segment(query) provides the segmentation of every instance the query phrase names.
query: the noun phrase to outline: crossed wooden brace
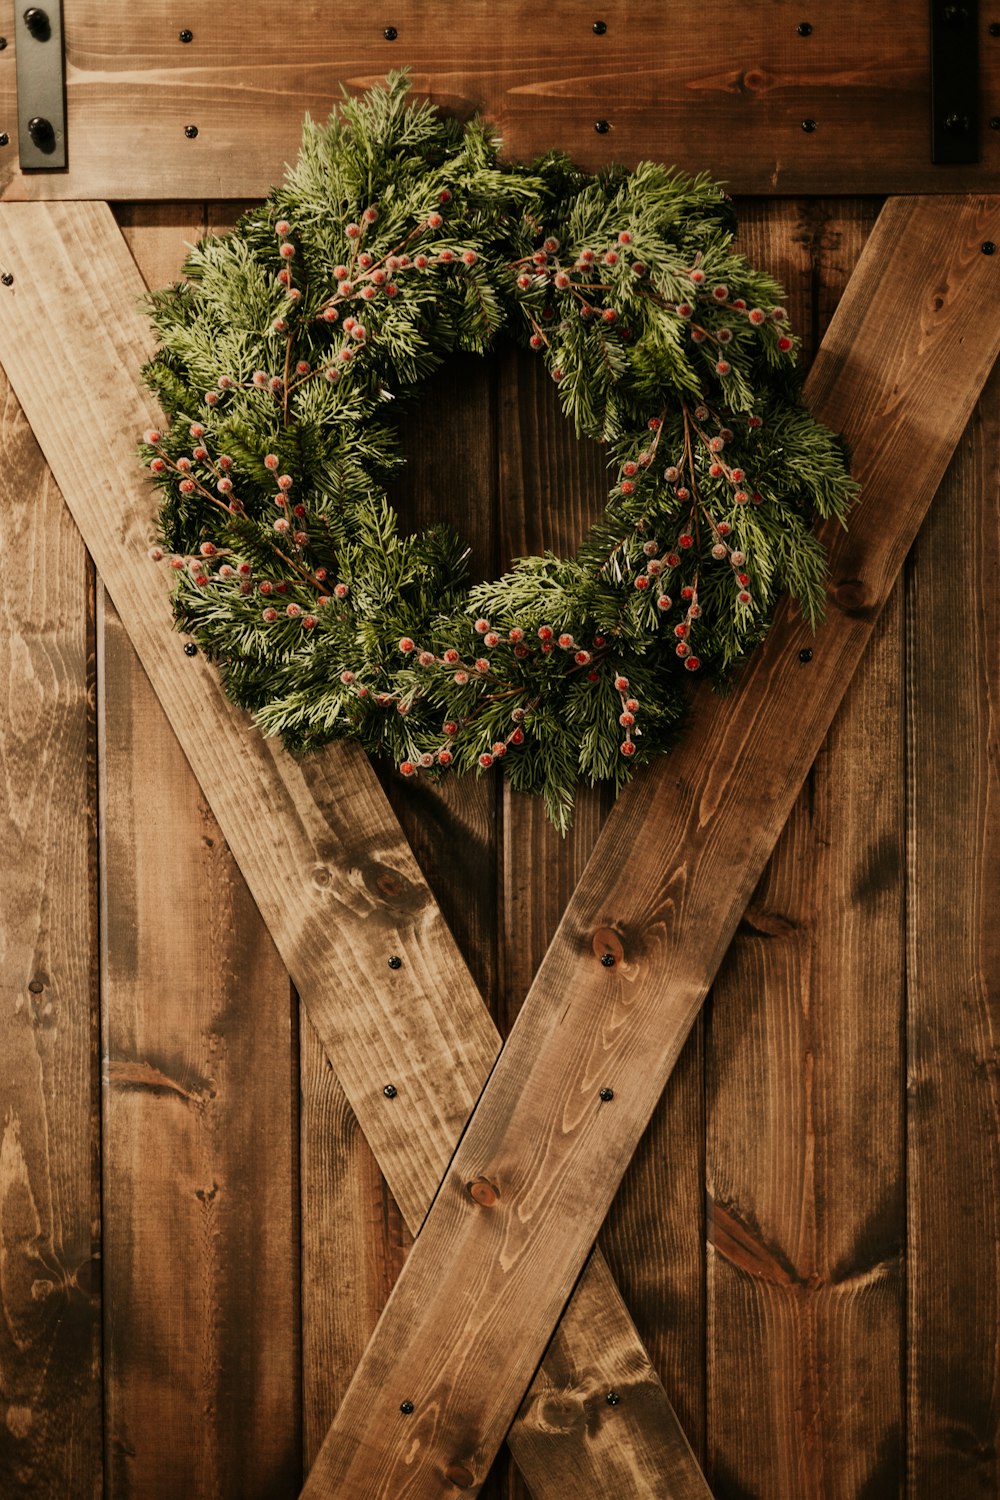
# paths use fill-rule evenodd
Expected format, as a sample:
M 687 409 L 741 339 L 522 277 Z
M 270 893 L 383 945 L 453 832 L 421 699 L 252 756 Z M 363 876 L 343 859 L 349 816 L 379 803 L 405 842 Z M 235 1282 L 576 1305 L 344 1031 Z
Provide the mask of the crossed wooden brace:
M 890 199 L 882 211 L 813 366 L 807 389 L 814 412 L 849 438 L 864 495 L 847 532 L 830 527 L 830 615 L 815 640 L 787 606 L 729 698 L 700 689 L 683 745 L 633 782 L 609 818 L 504 1050 L 363 753 L 345 745 L 299 762 L 265 739 L 226 700 L 211 664 L 181 657 L 161 574 L 145 564 L 156 498 L 135 467 L 135 434 L 157 418 L 138 376 L 151 342 L 138 302 L 144 288 L 106 203 L 0 206 L 0 260 L 14 281 L 0 293 L 0 359 L 156 692 L 246 878 L 409 1226 L 420 1233 L 303 1490 L 306 1500 L 435 1500 L 479 1487 L 505 1434 L 536 1500 L 572 1495 L 703 1497 L 709 1492 L 604 1262 L 591 1245 L 1000 349 L 1000 259 L 981 254 L 982 242 L 1000 238 L 1000 198 Z M 347 947 L 355 958 L 352 990 L 330 983 Z M 612 1385 L 623 1394 L 617 1407 L 603 1401 Z

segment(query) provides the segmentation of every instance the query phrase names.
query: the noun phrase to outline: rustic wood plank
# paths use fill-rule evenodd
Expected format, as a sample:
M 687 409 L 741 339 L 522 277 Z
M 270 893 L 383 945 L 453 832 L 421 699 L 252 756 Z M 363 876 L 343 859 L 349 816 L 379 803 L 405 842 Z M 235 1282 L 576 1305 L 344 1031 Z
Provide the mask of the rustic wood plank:
M 295 1493 L 300 1477 L 296 1039 L 287 974 L 119 620 L 102 589 L 98 625 L 103 917 L 102 936 L 104 1091 L 103 1151 L 105 1240 L 105 1408 L 108 1496 L 116 1500 L 154 1500 L 181 1492 L 193 1500 L 275 1500 Z M 204 232 L 204 219 L 180 205 L 146 205 L 121 212 L 123 234 L 148 284 L 160 286 L 177 275 L 185 246 Z
M 977 1500 L 1000 1491 L 997 1340 L 1000 1300 L 997 1249 L 1000 1238 L 1000 1133 L 997 1102 L 1000 946 L 996 899 L 1000 884 L 1000 840 L 997 835 L 998 740 L 997 688 L 1000 678 L 997 570 L 1000 565 L 997 524 L 1000 379 L 993 376 L 918 542 L 908 583 L 907 743 L 908 763 L 907 1162 L 909 1193 L 908 1292 L 908 1492 L 917 1500 Z
M 675 756 L 638 779 L 610 817 L 509 1040 L 488 1083 L 302 1495 L 309 1497 L 436 1497 L 447 1493 L 441 1473 L 456 1464 L 477 1483 L 501 1439 L 733 933 L 817 751 L 1000 346 L 1000 326 L 981 311 L 995 302 L 1000 269 L 979 247 L 997 227 L 1000 205 L 993 200 L 893 200 L 884 208 L 810 374 L 811 404 L 853 445 L 857 475 L 867 490 L 850 532 L 832 535 L 830 611 L 806 673 L 798 656 L 810 633 L 786 608 L 728 700 L 698 693 L 688 736 Z M 599 963 L 600 932 L 614 930 L 622 955 L 611 971 Z M 467 1189 L 480 1176 L 497 1185 L 497 1199 L 485 1209 Z M 600 1088 L 614 1088 L 614 1100 L 601 1102 Z
M 199 657 L 185 659 L 169 623 L 165 581 L 144 561 L 156 498 L 134 468 L 134 433 L 154 419 L 154 407 L 138 382 L 149 333 L 137 306 L 138 276 L 106 205 L 5 205 L 0 216 L 0 250 L 14 278 L 0 317 L 0 358 L 16 381 L 29 416 L 152 683 L 248 882 L 408 1224 L 418 1228 L 497 1053 L 500 1040 L 362 752 L 346 745 L 298 762 L 261 737 L 224 699 L 215 670 Z M 676 1420 L 621 1304 L 605 1305 L 606 1343 L 594 1349 L 587 1316 L 563 1326 L 569 1355 L 537 1380 L 509 1439 L 537 1497 L 566 1495 L 561 1472 L 579 1475 L 602 1455 L 593 1429 L 608 1427 L 655 1487 L 640 1494 L 705 1495 L 704 1481 L 678 1434 Z M 605 1391 L 608 1373 L 629 1377 L 635 1401 L 597 1424 L 594 1391 Z M 384 1098 L 385 1081 L 397 1082 L 397 1098 Z M 109 496 L 117 502 L 113 527 L 108 524 Z M 398 971 L 384 963 L 394 953 L 403 960 Z
M 0 773 L 3 783 L 0 837 L 6 855 L 0 867 L 2 1006 L 0 1013 L 0 1494 L 36 1500 L 97 1499 L 102 1493 L 100 1317 L 99 1095 L 96 1063 L 98 1034 L 95 753 L 92 715 L 93 575 L 80 540 L 5 378 L 0 381 L 0 553 L 4 560 L 0 590 Z
M 713 987 L 708 1056 L 709 1330 L 709 1475 L 717 1491 L 787 1500 L 897 1493 L 901 1481 L 903 1176 L 901 1100 L 903 809 L 901 582 L 895 589 Z M 745 227 L 746 252 L 801 290 L 805 277 L 785 272 L 783 255 L 812 267 L 819 325 L 827 322 L 872 225 L 873 205 L 813 202 L 780 206 Z M 812 308 L 793 305 L 796 326 L 810 327 Z
M 241 6 L 237 25 L 227 6 L 197 7 L 187 17 L 169 0 L 144 0 L 140 22 L 128 0 L 77 0 L 66 8 L 68 169 L 53 173 L 17 171 L 13 45 L 0 55 L 0 125 L 11 137 L 0 153 L 7 198 L 172 198 L 261 197 L 296 152 L 303 113 L 325 120 L 343 84 L 361 91 L 396 67 L 409 66 L 419 89 L 462 116 L 480 108 L 499 127 L 512 158 L 529 159 L 557 145 L 589 169 L 651 157 L 719 176 L 739 193 L 819 193 L 996 191 L 1000 176 L 1000 137 L 983 128 L 979 165 L 941 168 L 930 163 L 930 36 L 926 0 L 900 0 L 889 9 L 849 0 L 810 13 L 812 33 L 799 35 L 804 13 L 787 6 L 708 0 L 696 10 L 678 0 L 653 6 L 610 0 L 594 10 L 564 2 L 540 7 L 531 0 L 507 0 L 501 11 L 489 0 L 400 0 L 333 25 L 327 6 L 283 0 Z M 983 100 L 1000 98 L 1000 45 L 987 35 L 984 17 L 980 50 Z M 189 44 L 179 40 L 185 24 L 194 34 Z M 598 15 L 607 31 L 594 34 Z

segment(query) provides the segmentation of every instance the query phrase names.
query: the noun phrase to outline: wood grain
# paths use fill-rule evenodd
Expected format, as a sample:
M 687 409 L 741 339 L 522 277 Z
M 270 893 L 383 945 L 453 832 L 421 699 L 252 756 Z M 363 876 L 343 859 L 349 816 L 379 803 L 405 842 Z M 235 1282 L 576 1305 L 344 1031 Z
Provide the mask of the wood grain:
M 563 1304 L 828 726 L 1000 346 L 1000 327 L 980 313 L 998 294 L 996 260 L 979 252 L 1000 210 L 988 200 L 893 200 L 884 208 L 813 367 L 809 386 L 814 409 L 849 439 L 866 496 L 850 532 L 832 538 L 830 610 L 806 675 L 797 656 L 809 633 L 786 609 L 728 700 L 698 694 L 688 735 L 676 755 L 637 781 L 612 814 L 460 1145 L 303 1493 L 306 1497 L 434 1497 L 446 1494 L 442 1471 L 459 1464 L 473 1487 L 488 1466 Z M 623 955 L 612 972 L 598 963 L 600 930 L 614 929 Z M 497 1186 L 498 1200 L 486 1212 L 467 1189 L 480 1176 Z M 655 817 L 656 843 L 640 838 Z M 904 462 L 909 479 L 901 494 L 897 476 Z M 616 1090 L 610 1104 L 599 1099 L 602 1086 Z M 400 1401 L 414 1401 L 413 1415 L 400 1414 Z
M 149 485 L 135 472 L 134 438 L 156 415 L 138 380 L 149 336 L 137 307 L 138 277 L 106 205 L 5 205 L 0 217 L 0 249 L 15 278 L 0 316 L 0 357 L 12 378 L 141 660 L 249 885 L 409 1226 L 417 1229 L 498 1051 L 499 1037 L 362 752 L 346 746 L 297 761 L 261 736 L 224 698 L 215 671 L 201 657 L 185 658 L 169 623 L 166 582 L 145 560 L 155 501 Z M 538 1383 L 509 1439 L 514 1449 L 525 1432 L 524 1464 L 536 1496 L 560 1495 L 562 1455 L 577 1474 L 601 1456 L 590 1443 L 585 1375 L 601 1389 L 604 1359 L 630 1367 L 643 1398 L 621 1413 L 614 1428 L 635 1472 L 658 1475 L 656 1494 L 669 1494 L 677 1459 L 685 1495 L 705 1488 L 636 1334 L 618 1304 L 606 1311 L 617 1340 L 594 1355 L 587 1320 L 570 1321 L 564 1330 L 574 1357 Z M 548 1461 L 537 1468 L 525 1420 L 538 1425 Z M 553 1388 L 565 1413 L 559 1423 L 548 1422 Z M 382 1093 L 387 1080 L 398 1086 L 391 1102 Z M 109 498 L 116 502 L 114 525 L 108 525 Z
M 914 1500 L 977 1500 L 1000 1490 L 998 1339 L 1000 1316 L 1000 1112 L 998 1098 L 1000 1014 L 997 897 L 1000 884 L 998 703 L 1000 624 L 997 607 L 1000 382 L 995 375 L 987 387 L 916 547 L 907 590 L 907 752 L 908 756 L 907 823 L 909 894 L 907 954 L 907 1168 L 909 1189 L 908 1296 L 908 1486 Z
M 710 1017 L 708 1082 L 709 1300 L 709 1473 L 718 1494 L 765 1494 L 769 1500 L 802 1500 L 897 1493 L 902 1477 L 902 1260 L 904 1199 L 901 1089 L 903 853 L 902 641 L 900 583 L 896 587 L 716 980 Z M 867 206 L 813 202 L 788 205 L 745 225 L 746 252 L 808 295 L 790 304 L 797 326 L 811 326 L 813 297 L 819 326 L 827 321 L 871 227 Z M 813 270 L 808 280 L 781 265 L 787 255 Z
M 7 198 L 173 199 L 262 196 L 297 151 L 303 113 L 325 120 L 343 85 L 360 92 L 396 67 L 412 68 L 417 89 L 460 116 L 481 109 L 498 127 L 511 157 L 525 160 L 559 146 L 589 169 L 652 158 L 721 177 L 737 193 L 995 192 L 1000 178 L 1000 135 L 983 128 L 979 165 L 941 168 L 930 161 L 930 35 L 925 0 L 905 0 L 881 10 L 856 0 L 811 10 L 811 35 L 797 33 L 804 15 L 791 6 L 711 0 L 695 9 L 676 0 L 654 6 L 611 0 L 597 8 L 507 0 L 501 9 L 489 0 L 400 0 L 337 24 L 318 0 L 196 6 L 186 16 L 169 0 L 144 0 L 140 20 L 129 0 L 77 0 L 66 8 L 68 169 L 21 174 L 17 169 L 13 45 L 0 56 L 0 123 L 12 140 L 1 152 Z M 984 13 L 980 46 L 983 101 L 1000 98 L 1000 46 L 988 35 Z M 189 44 L 178 39 L 184 24 L 194 33 Z M 594 34 L 598 14 L 608 29 Z
M 6 380 L 0 379 L 0 680 L 3 696 L 0 711 L 0 838 L 6 856 L 0 864 L 0 940 L 2 1007 L 0 1011 L 0 1494 L 37 1500 L 97 1500 L 102 1491 L 100 1319 L 99 1113 L 97 1075 L 97 923 L 93 704 L 93 576 L 81 542 Z

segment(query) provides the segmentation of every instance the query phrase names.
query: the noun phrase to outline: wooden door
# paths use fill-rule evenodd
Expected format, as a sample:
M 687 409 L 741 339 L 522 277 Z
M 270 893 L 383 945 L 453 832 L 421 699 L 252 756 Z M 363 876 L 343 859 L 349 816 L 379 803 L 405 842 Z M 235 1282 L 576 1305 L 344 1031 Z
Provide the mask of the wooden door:
M 8 992 L 0 1035 L 4 1104 L 0 1170 L 0 1493 L 41 1496 L 288 1498 L 297 1495 L 397 1278 L 423 1210 L 394 1199 L 282 958 L 289 932 L 261 916 L 238 865 L 84 546 L 10 387 L 3 412 L 4 815 L 9 856 L 2 873 Z M 986 382 L 936 498 L 753 897 L 600 1233 L 605 1258 L 713 1494 L 733 1500 L 991 1494 L 996 1487 L 997 1147 L 991 894 L 996 884 L 996 513 L 1000 386 Z M 66 2 L 70 167 L 64 177 L 9 175 L 6 198 L 107 199 L 142 276 L 155 287 L 176 275 L 187 242 L 233 221 L 236 196 L 263 191 L 293 147 L 302 108 L 329 106 L 313 62 L 356 85 L 406 61 L 453 107 L 486 96 L 518 152 L 560 143 L 594 166 L 606 149 L 590 115 L 612 122 L 606 157 L 662 156 L 727 175 L 738 190 L 743 245 L 781 279 L 812 358 L 889 193 L 995 192 L 1000 136 L 985 135 L 982 164 L 944 171 L 927 161 L 927 31 L 919 6 L 907 27 L 844 15 L 801 36 L 801 17 L 754 10 L 756 33 L 727 51 L 740 21 L 720 5 L 715 21 L 726 82 L 702 86 L 704 45 L 687 15 L 619 4 L 597 17 L 472 6 L 459 19 L 407 3 L 339 51 L 321 12 L 251 11 L 234 40 L 251 78 L 283 95 L 248 118 L 208 18 L 185 43 L 175 13 L 151 4 L 141 36 L 129 38 L 124 10 Z M 567 547 L 604 504 L 602 454 L 574 440 L 536 366 L 508 353 L 448 369 L 406 423 L 407 470 L 395 498 L 413 526 L 441 516 L 459 524 L 485 577 L 520 553 Z M 431 789 L 376 768 L 418 864 L 501 1034 L 510 1028 L 611 809 L 599 795 L 584 795 L 566 841 L 498 779 Z M 628 1475 L 613 1425 L 630 1407 L 629 1368 L 575 1395 L 609 1473 Z M 982 314 L 961 337 L 989 346 L 998 303 L 984 246 L 1000 238 L 1000 201 L 979 200 L 969 246 Z M 360 980 L 348 926 L 322 955 L 331 992 L 347 1005 Z M 678 1449 L 676 1478 L 608 1482 L 605 1494 L 701 1494 Z M 494 1497 L 529 1494 L 519 1469 L 501 1454 L 481 1492 Z M 99 219 L 81 218 L 76 256 L 100 255 Z M 0 247 L 31 262 L 8 213 Z M 934 355 L 923 378 L 947 388 L 947 360 Z M 733 128 L 748 117 L 757 132 L 736 157 Z M 882 150 L 860 149 L 871 121 L 883 121 Z M 979 365 L 946 348 L 971 390 Z M 983 22 L 986 86 L 1000 71 Z M 642 58 L 670 54 L 677 81 Z

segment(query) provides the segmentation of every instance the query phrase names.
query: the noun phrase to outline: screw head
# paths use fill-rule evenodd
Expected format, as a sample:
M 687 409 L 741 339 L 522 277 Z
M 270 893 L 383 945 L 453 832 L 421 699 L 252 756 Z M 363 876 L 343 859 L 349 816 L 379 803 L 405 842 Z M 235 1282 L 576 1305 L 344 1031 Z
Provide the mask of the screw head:
M 392 1084 L 386 1084 L 383 1089 L 383 1093 L 386 1098 L 391 1099 L 397 1097 L 397 1088 Z
M 805 133 L 814 133 L 817 128 L 817 122 L 815 118 L 809 117 L 802 120 L 801 127 Z
M 178 36 L 179 41 L 184 44 L 187 44 L 193 41 L 193 32 L 189 29 L 186 28 L 179 31 Z
M 383 32 L 384 39 L 390 42 L 395 41 L 398 36 L 398 30 L 393 26 L 387 26 Z
M 989 129 L 996 131 L 1000 131 L 1000 116 L 995 116 L 990 118 L 989 123 Z
M 184 654 L 191 658 L 198 654 L 198 646 L 193 642 L 187 642 L 184 646 Z
M 957 134 L 964 134 L 968 132 L 970 127 L 969 117 L 965 115 L 960 115 L 956 113 L 952 113 L 946 117 L 944 123 L 945 127 L 949 132 Z
M 614 1091 L 610 1088 L 606 1087 L 602 1087 L 599 1092 L 599 1097 L 602 1102 L 611 1102 L 614 1098 Z
M 595 122 L 594 128 L 597 133 L 602 135 L 608 133 L 610 130 L 610 124 L 608 120 L 604 119 L 600 119 Z
M 607 1392 L 606 1400 L 608 1405 L 615 1406 L 619 1404 L 621 1399 L 620 1394 L 615 1390 L 611 1390 Z
M 802 648 L 799 653 L 799 661 L 804 664 L 805 664 L 811 661 L 813 657 L 813 650 L 810 648 Z
M 6 37 L 0 36 L 0 51 L 5 50 L 8 44 Z
M 600 961 L 602 965 L 607 968 L 613 967 L 615 964 L 615 958 L 613 954 L 609 952 L 606 952 L 601 955 Z
M 989 240 L 982 243 L 981 248 L 981 252 L 985 255 L 992 256 L 996 251 L 996 246 L 995 242 Z
M 962 5 L 951 4 L 944 7 L 943 16 L 946 23 L 951 26 L 956 27 L 963 25 L 969 18 L 969 12 L 966 6 Z
M 799 23 L 797 27 L 797 34 L 802 37 L 807 37 L 811 35 L 813 31 L 813 27 L 811 23 L 803 21 Z
M 10 138 L 8 133 L 4 131 L 5 132 L 0 132 L 0 147 L 8 146 Z
M 392 970 L 399 970 L 402 966 L 402 959 L 397 955 L 393 955 L 388 958 L 388 967 Z
M 991 37 L 1000 37 L 1000 22 L 992 22 L 989 26 L 988 30 Z
M 599 36 L 605 35 L 607 31 L 607 23 L 602 20 L 598 20 L 593 23 L 593 33 Z
M 0 278 L 0 280 L 4 286 L 10 286 L 13 284 L 14 280 L 13 274 L 9 272 L 4 272 Z
M 413 1413 L 414 1409 L 413 1401 L 405 1400 L 400 1403 L 399 1411 L 404 1415 L 409 1415 Z
M 184 134 L 189 139 L 193 139 L 197 137 L 199 133 L 199 129 L 195 124 L 190 124 L 185 127 Z

